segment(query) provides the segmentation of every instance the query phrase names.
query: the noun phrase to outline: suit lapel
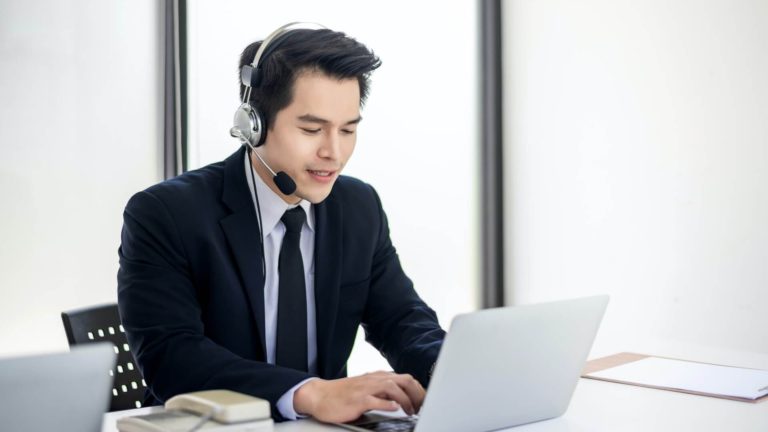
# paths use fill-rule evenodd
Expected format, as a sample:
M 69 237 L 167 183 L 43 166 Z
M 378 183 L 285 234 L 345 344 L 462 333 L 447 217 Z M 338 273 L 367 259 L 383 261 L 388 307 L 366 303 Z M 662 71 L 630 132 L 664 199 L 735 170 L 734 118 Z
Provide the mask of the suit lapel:
M 240 149 L 226 160 L 224 170 L 224 180 L 222 200 L 233 212 L 219 221 L 225 234 L 241 276 L 241 280 L 252 314 L 255 319 L 261 344 L 263 358 L 266 359 L 265 346 L 264 287 L 265 279 L 262 266 L 262 251 L 260 245 L 260 236 L 256 214 L 245 177 L 244 149 Z
M 323 202 L 315 206 L 316 227 L 315 248 L 315 294 L 318 361 L 318 371 L 321 377 L 328 377 L 333 373 L 329 368 L 328 360 L 330 351 L 334 348 L 331 343 L 337 315 L 339 290 L 340 286 L 342 242 L 341 241 L 342 211 L 339 204 L 330 196 Z

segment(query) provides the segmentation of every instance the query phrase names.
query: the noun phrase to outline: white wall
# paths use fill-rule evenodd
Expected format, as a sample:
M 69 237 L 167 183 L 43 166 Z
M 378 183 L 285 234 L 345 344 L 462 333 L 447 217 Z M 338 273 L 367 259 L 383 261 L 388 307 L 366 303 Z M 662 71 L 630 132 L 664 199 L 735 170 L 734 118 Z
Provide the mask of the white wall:
M 761 0 L 650 0 L 633 2 L 606 0 L 512 0 L 504 2 L 505 125 L 508 294 L 516 304 L 597 293 L 613 295 L 598 341 L 597 351 L 636 350 L 663 346 L 649 341 L 664 340 L 667 347 L 685 343 L 728 350 L 768 352 L 768 176 L 768 2 Z
M 0 154 L 0 294 L 0 355 L 66 349 L 67 343 L 60 316 L 60 311 L 116 300 L 117 250 L 122 222 L 122 210 L 130 195 L 162 178 L 160 151 L 161 130 L 160 7 L 155 1 L 81 0 L 59 1 L 3 0 L 0 4 Z
M 314 21 L 346 33 L 372 48 L 383 61 L 383 66 L 373 73 L 370 98 L 362 113 L 364 119 L 358 130 L 358 145 L 345 173 L 361 178 L 375 186 L 381 197 L 389 218 L 392 238 L 407 274 L 412 278 L 419 293 L 437 311 L 442 325 L 447 326 L 454 314 L 477 309 L 479 294 L 478 253 L 479 231 L 477 213 L 479 202 L 477 113 L 477 5 L 473 2 L 411 1 L 399 0 L 361 3 L 353 0 L 317 1 L 286 1 L 266 3 L 241 0 L 212 2 L 192 0 L 189 4 L 190 142 L 191 166 L 195 167 L 223 159 L 237 149 L 238 144 L 228 133 L 235 109 L 239 104 L 237 63 L 243 48 L 253 41 L 262 39 L 277 27 L 292 21 Z M 359 339 L 349 365 L 350 375 L 388 366 L 376 352 Z

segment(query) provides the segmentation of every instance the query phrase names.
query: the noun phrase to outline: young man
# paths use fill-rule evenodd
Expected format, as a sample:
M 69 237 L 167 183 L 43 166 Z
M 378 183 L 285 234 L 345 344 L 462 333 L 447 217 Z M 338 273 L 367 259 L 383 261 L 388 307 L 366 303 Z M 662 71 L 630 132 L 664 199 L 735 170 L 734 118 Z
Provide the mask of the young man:
M 379 66 L 379 60 L 367 48 L 344 34 L 327 30 L 298 29 L 287 32 L 259 62 L 260 80 L 248 99 L 262 117 L 266 137 L 261 145 L 241 148 L 228 159 L 165 181 L 133 196 L 125 208 L 118 278 L 118 300 L 122 320 L 133 352 L 149 388 L 147 403 L 160 403 L 177 394 L 207 389 L 230 389 L 269 400 L 276 420 L 310 416 L 329 422 L 351 421 L 369 409 L 417 411 L 423 400 L 430 373 L 445 335 L 434 312 L 420 299 L 404 273 L 390 239 L 386 217 L 374 189 L 358 180 L 340 175 L 355 146 L 361 108 L 367 95 L 369 74 Z M 346 363 L 361 323 L 368 339 L 387 359 L 395 372 L 380 372 L 346 378 Z M 295 191 L 282 192 L 269 171 L 282 171 L 295 181 Z M 251 44 L 242 54 L 240 69 L 251 63 L 261 43 Z

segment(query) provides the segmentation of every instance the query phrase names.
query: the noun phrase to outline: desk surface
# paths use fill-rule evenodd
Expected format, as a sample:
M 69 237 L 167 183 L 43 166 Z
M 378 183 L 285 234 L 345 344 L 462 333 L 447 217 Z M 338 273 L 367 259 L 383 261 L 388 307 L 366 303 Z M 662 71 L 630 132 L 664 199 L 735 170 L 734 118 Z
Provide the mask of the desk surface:
M 763 432 L 768 431 L 768 399 L 757 403 L 748 403 L 620 384 L 581 378 L 567 412 L 560 418 L 507 429 L 516 432 L 645 432 L 688 431 L 711 432 L 728 430 L 741 432 L 758 431 Z M 686 344 L 671 340 L 650 340 L 646 341 L 632 341 L 630 345 L 608 352 L 592 353 L 591 358 L 596 358 L 616 352 L 632 351 L 698 361 L 768 370 L 768 354 L 730 350 L 717 347 Z M 277 424 L 274 429 L 278 432 L 338 432 L 346 429 L 317 423 L 311 419 Z M 116 432 L 115 420 L 123 416 L 147 413 L 154 408 L 143 408 L 105 414 L 102 432 Z
M 721 431 L 725 430 L 744 431 L 768 431 L 768 402 L 747 403 L 631 386 L 586 379 L 580 379 L 569 408 L 565 415 L 559 418 L 508 429 L 517 432 L 541 432 L 620 431 L 624 432 L 643 431 Z M 276 424 L 275 430 L 281 432 L 317 432 L 340 431 L 345 429 L 319 424 L 310 419 Z M 145 413 L 152 408 L 106 413 L 102 432 L 116 432 L 115 421 L 121 416 Z

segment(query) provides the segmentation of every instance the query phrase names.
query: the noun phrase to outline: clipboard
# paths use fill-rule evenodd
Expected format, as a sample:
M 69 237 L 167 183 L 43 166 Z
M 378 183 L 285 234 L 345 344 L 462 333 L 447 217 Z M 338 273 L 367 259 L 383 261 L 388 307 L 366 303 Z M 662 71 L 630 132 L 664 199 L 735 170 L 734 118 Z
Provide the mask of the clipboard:
M 642 354 L 628 352 L 624 352 L 588 361 L 580 377 L 584 378 L 635 386 L 690 394 L 751 403 L 761 403 L 768 400 L 768 394 L 755 399 L 715 393 L 697 391 L 680 388 L 652 385 L 641 383 L 608 378 L 590 375 L 597 372 L 623 365 L 648 358 L 657 358 L 682 361 L 694 363 L 717 366 L 724 366 L 710 363 L 699 362 Z

